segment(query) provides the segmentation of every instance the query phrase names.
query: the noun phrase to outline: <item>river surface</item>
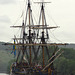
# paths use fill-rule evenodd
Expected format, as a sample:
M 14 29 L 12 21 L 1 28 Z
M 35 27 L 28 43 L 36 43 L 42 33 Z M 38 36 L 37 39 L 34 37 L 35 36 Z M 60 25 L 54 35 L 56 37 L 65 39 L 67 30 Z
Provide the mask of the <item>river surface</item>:
M 0 73 L 0 75 L 8 75 L 10 74 Z

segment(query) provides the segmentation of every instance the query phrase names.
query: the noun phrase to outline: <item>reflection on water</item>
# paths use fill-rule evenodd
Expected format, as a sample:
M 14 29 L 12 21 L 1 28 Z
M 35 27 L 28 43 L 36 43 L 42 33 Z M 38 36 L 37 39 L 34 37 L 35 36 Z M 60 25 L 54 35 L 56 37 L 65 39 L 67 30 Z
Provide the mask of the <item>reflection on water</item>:
M 1 75 L 7 75 L 9 74 L 1 73 L 0 74 Z

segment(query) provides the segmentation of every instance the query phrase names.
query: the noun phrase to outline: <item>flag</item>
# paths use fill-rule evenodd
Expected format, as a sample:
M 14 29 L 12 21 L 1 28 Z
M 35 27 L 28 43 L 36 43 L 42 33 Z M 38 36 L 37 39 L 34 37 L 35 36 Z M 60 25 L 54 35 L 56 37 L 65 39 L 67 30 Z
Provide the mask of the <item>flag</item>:
M 13 45 L 13 52 L 12 50 L 11 54 L 14 53 L 14 57 L 16 57 L 16 47 L 17 46 Z M 14 45 L 15 43 L 15 38 L 14 40 Z

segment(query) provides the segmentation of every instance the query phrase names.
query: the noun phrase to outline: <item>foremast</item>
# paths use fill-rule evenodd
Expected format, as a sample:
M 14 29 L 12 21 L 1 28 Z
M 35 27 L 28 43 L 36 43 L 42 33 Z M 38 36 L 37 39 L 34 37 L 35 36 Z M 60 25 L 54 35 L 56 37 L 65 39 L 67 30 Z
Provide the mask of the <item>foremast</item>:
M 24 17 L 23 20 L 22 26 L 13 26 L 11 27 L 18 28 L 22 28 L 22 33 L 20 33 L 24 36 L 21 38 L 13 38 L 17 40 L 22 40 L 22 43 L 16 43 L 19 44 L 23 47 L 22 48 L 22 54 L 21 63 L 23 60 L 23 58 L 25 54 L 25 51 L 27 53 L 26 49 L 27 51 L 27 45 L 24 44 L 31 44 L 32 43 L 31 30 L 31 22 L 33 25 L 32 12 L 30 2 L 30 0 L 28 0 L 27 9 L 26 13 L 25 22 L 24 21 Z M 31 46 L 29 46 L 29 55 L 30 55 L 28 60 L 29 62 L 30 67 L 32 62 L 32 60 L 31 62 L 32 58 L 31 51 Z M 29 27 L 29 32 L 28 30 L 29 34 L 27 34 L 25 29 L 27 28 L 25 27 Z M 28 22 L 29 22 L 27 26 L 27 19 L 28 17 Z M 28 41 L 25 40 L 27 39 Z M 15 43 L 14 45 L 16 45 Z M 26 37 L 27 37 L 28 38 L 26 38 Z M 21 45 L 21 44 L 22 44 L 23 45 Z M 18 46 L 19 46 L 19 45 L 18 44 Z

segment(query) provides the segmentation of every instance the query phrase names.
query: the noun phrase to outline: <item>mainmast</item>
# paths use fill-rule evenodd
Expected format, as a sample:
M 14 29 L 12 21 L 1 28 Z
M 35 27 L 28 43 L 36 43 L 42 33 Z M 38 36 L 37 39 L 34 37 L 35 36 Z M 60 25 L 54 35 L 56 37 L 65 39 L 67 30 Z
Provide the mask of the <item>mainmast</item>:
M 31 11 L 30 0 L 28 0 L 28 4 L 29 16 L 29 42 L 31 45 L 31 25 L 30 27 L 31 23 L 30 24 L 31 20 L 30 22 L 31 15 L 30 17 Z M 31 61 L 32 63 L 31 58 L 31 46 L 29 46 L 29 48 L 30 60 L 29 61 L 31 67 Z
M 42 4 L 42 9 L 41 7 L 42 15 L 42 24 L 44 27 L 44 11 L 43 2 Z M 43 62 L 43 67 L 45 67 L 45 62 L 44 51 L 44 46 L 42 46 L 42 50 Z M 41 39 L 43 45 L 44 42 L 45 44 L 44 34 L 44 30 L 43 28 L 42 35 L 42 39 L 41 37 L 42 41 Z
M 42 44 L 46 44 L 46 41 L 45 40 L 49 38 L 48 35 L 48 30 L 44 27 L 47 27 L 45 15 L 44 8 L 44 2 L 42 1 L 43 2 L 38 2 L 42 4 L 41 7 L 41 9 L 39 21 L 39 26 L 41 22 L 40 22 L 42 19 L 42 28 L 41 26 L 42 31 L 41 34 L 42 32 L 41 39 L 40 37 Z M 49 56 L 50 58 L 47 46 L 42 46 L 42 52 L 43 64 L 43 69 L 45 66 L 45 58 L 44 51 L 46 47 L 48 56 L 48 58 Z M 44 33 L 45 34 L 46 31 L 46 37 L 45 37 Z M 40 28 L 41 27 L 39 27 L 38 32 Z M 45 29 L 46 29 L 46 30 L 45 31 Z
M 39 29 L 43 30 L 42 31 L 41 34 L 42 34 L 40 38 L 37 39 L 41 39 L 40 42 L 41 40 L 41 44 L 47 44 L 46 39 L 49 39 L 48 29 L 58 28 L 56 27 L 48 27 L 47 23 L 46 22 L 45 14 L 44 9 L 44 4 L 47 3 L 51 3 L 49 2 L 45 2 L 42 0 L 42 2 L 38 2 L 36 3 L 41 3 L 41 10 L 40 15 L 39 22 L 39 27 L 36 28 L 36 27 L 33 29 L 38 29 L 38 31 L 37 36 L 38 34 L 37 38 L 39 35 Z M 48 60 L 50 58 L 49 51 L 47 46 L 41 46 L 42 48 L 42 55 L 43 61 L 42 59 L 43 65 L 43 69 L 45 66 L 45 57 L 44 52 L 46 47 L 46 51 L 48 55 Z M 43 24 L 41 25 L 40 26 L 41 23 Z M 43 22 L 41 22 L 41 21 L 42 21 Z M 46 34 L 46 35 L 45 36 L 45 34 Z

